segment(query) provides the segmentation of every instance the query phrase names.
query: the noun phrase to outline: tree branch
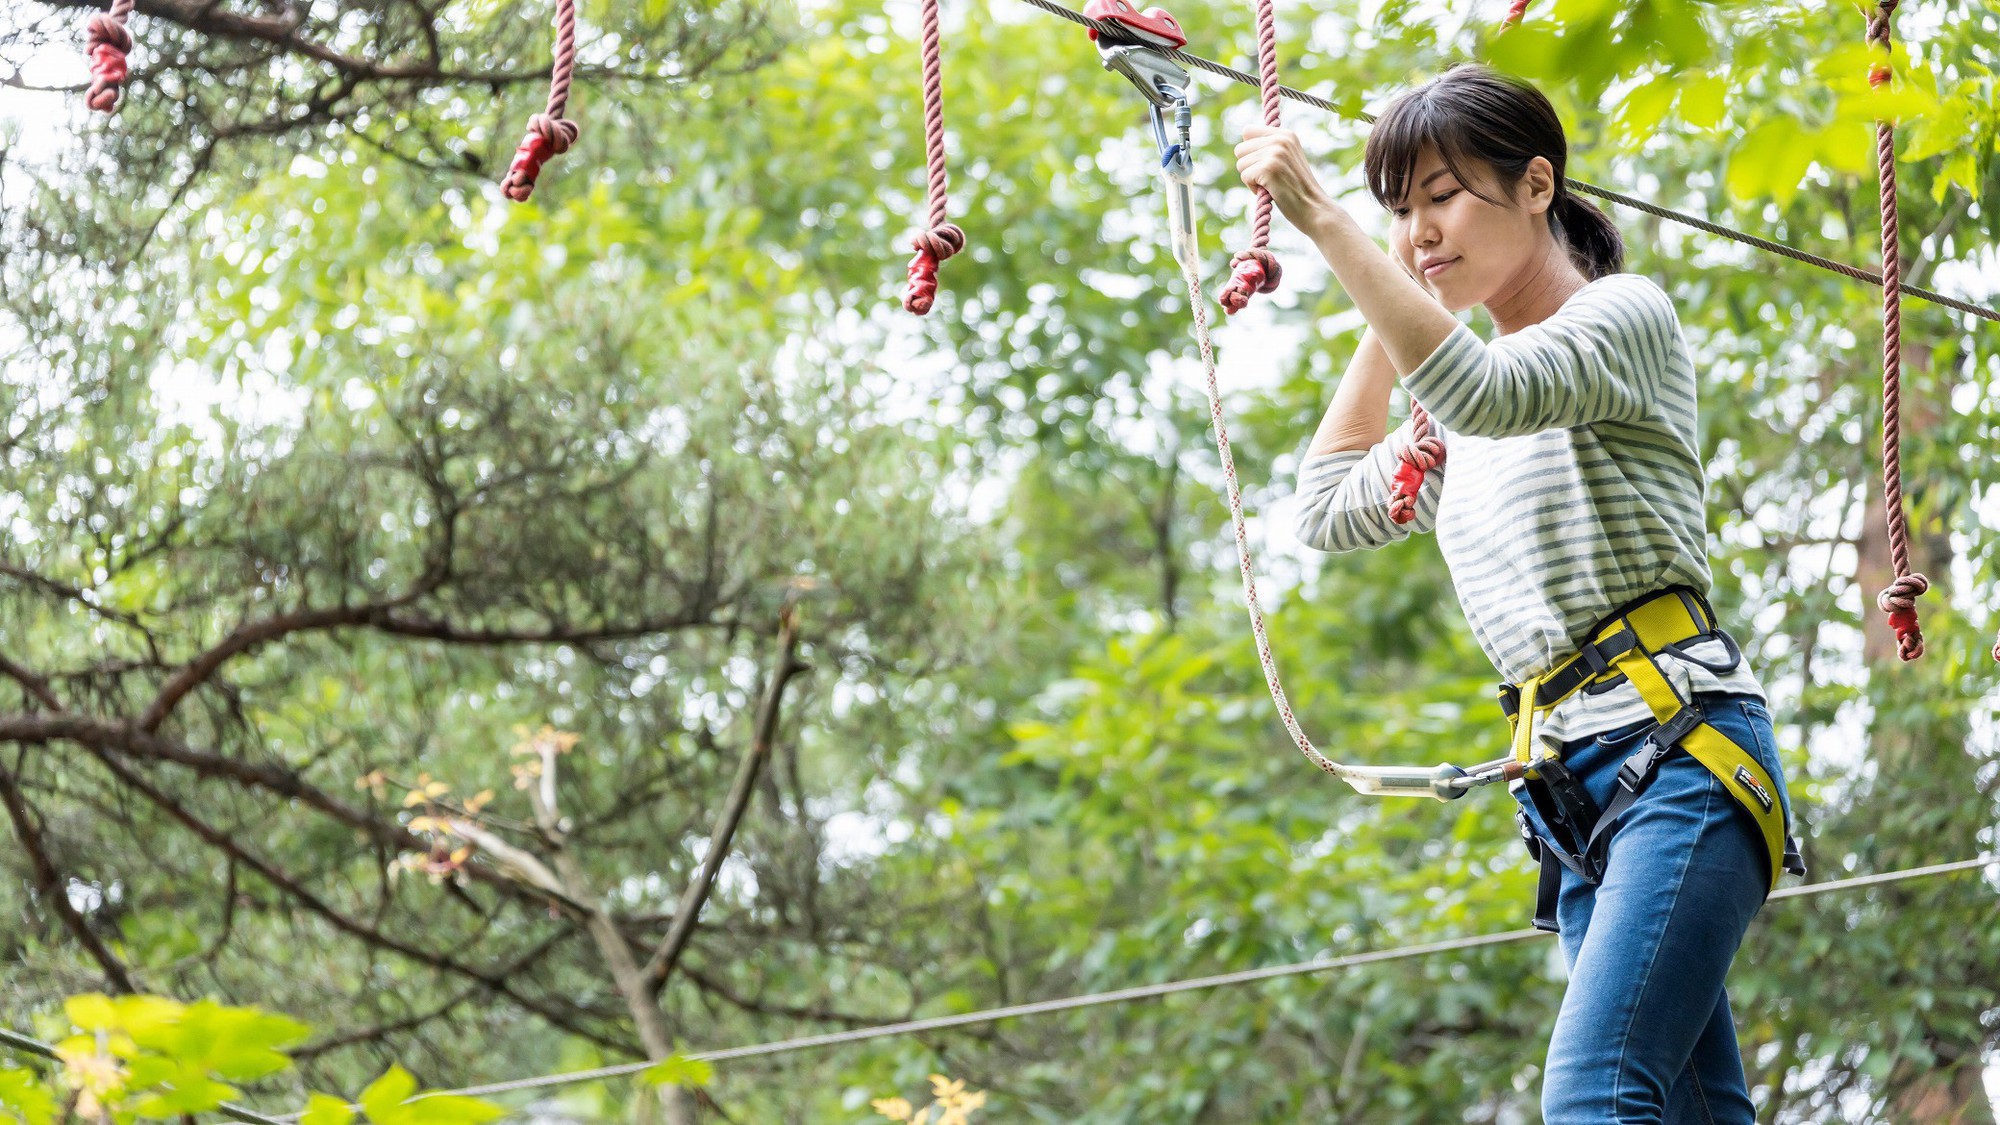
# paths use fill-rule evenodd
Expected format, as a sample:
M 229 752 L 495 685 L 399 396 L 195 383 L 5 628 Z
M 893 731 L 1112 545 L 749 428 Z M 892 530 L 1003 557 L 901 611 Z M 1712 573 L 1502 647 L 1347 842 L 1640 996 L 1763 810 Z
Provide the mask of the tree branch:
M 0 795 L 33 869 L 38 890 L 43 900 L 100 965 L 113 991 L 127 994 L 137 991 L 124 966 L 93 931 L 69 899 L 66 879 L 55 866 L 25 804 L 15 774 L 0 767 Z
M 643 973 L 647 986 L 655 996 L 661 991 L 684 950 L 753 792 L 761 768 L 770 755 L 778 723 L 783 691 L 794 675 L 808 668 L 796 658 L 799 636 L 796 604 L 790 594 L 781 612 L 776 662 L 768 678 L 754 726 L 750 746 L 743 757 L 730 794 L 714 828 L 701 868 L 683 895 L 667 935 L 647 963 Z
M 134 727 L 117 725 L 82 716 L 64 714 L 0 716 L 0 742 L 70 741 L 120 754 L 183 765 L 204 777 L 225 779 L 298 801 L 390 848 L 421 853 L 428 852 L 430 844 L 400 824 L 374 816 L 311 784 L 287 766 L 257 763 L 210 753 Z M 543 905 L 552 894 L 527 887 L 509 876 L 482 864 L 469 864 L 463 869 L 474 879 L 506 891 L 511 897 Z M 553 896 L 560 905 L 583 916 L 586 907 L 562 896 Z
M 282 51 L 319 61 L 357 80 L 379 80 L 462 83 L 497 86 L 547 79 L 548 71 L 545 66 L 513 71 L 463 71 L 446 69 L 432 63 L 394 65 L 346 54 L 299 34 L 305 18 L 302 7 L 282 16 L 258 17 L 218 9 L 218 5 L 200 0 L 136 0 L 134 10 L 139 14 L 219 38 L 266 43 Z M 109 6 L 97 0 L 42 0 L 56 8 L 101 11 Z
M 552 625 L 541 630 L 465 628 L 444 620 L 397 613 L 398 609 L 428 592 L 439 576 L 392 600 L 364 605 L 289 613 L 241 625 L 221 641 L 186 664 L 167 681 L 138 721 L 140 730 L 155 733 L 178 704 L 232 658 L 263 645 L 302 632 L 366 626 L 387 634 L 453 644 L 478 645 L 572 643 L 627 639 L 717 624 L 702 614 L 687 612 L 636 621 L 594 625 Z
M 122 784 L 135 791 L 203 841 L 259 875 L 264 881 L 334 927 L 370 947 L 393 953 L 439 972 L 469 979 L 482 989 L 502 997 L 549 1021 L 552 1025 L 604 1045 L 624 1048 L 626 1044 L 608 1041 L 579 1024 L 572 1015 L 548 1003 L 522 994 L 510 982 L 519 965 L 489 971 L 464 963 L 451 956 L 416 946 L 342 913 L 277 866 L 247 850 L 230 835 L 198 818 L 181 803 L 108 753 L 96 749 L 93 756 Z M 545 949 L 562 935 L 546 940 L 538 949 Z
M 413 1030 L 448 1014 L 475 996 L 491 989 L 483 981 L 474 984 L 429 1010 L 369 1027 L 349 1031 L 304 1046 L 289 1052 L 295 1061 L 303 1061 L 337 1050 L 379 1040 L 396 1033 Z M 552 935 L 494 973 L 501 979 L 508 979 L 539 961 L 559 942 L 571 936 L 573 931 L 565 930 Z M 598 1038 L 599 1045 L 629 1051 L 629 1044 L 611 1042 Z

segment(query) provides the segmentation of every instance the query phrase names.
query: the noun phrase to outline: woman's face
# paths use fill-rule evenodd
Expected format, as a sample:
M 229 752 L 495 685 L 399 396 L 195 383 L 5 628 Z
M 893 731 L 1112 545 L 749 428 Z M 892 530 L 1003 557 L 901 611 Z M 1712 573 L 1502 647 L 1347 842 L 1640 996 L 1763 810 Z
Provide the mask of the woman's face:
M 1552 197 L 1552 167 L 1538 157 L 1512 194 L 1513 206 L 1498 206 L 1466 189 L 1473 185 L 1491 198 L 1510 198 L 1483 165 L 1476 174 L 1487 177 L 1475 185 L 1459 182 L 1432 145 L 1420 151 L 1405 198 L 1392 204 L 1391 248 L 1403 267 L 1454 313 L 1482 304 L 1508 291 L 1514 282 L 1546 252 L 1542 241 L 1550 237 L 1544 217 Z

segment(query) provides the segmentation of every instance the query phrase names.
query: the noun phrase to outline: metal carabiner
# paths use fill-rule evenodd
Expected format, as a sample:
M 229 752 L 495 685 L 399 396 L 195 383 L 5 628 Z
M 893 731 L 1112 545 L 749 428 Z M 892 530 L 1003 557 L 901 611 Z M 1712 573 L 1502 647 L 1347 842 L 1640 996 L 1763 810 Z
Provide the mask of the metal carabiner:
M 1100 54 L 1105 68 L 1126 76 L 1147 98 L 1150 123 L 1158 146 L 1162 172 L 1167 182 L 1171 252 L 1184 267 L 1195 255 L 1195 234 L 1191 176 L 1192 170 L 1190 74 L 1155 47 L 1138 43 L 1113 44 L 1100 42 Z

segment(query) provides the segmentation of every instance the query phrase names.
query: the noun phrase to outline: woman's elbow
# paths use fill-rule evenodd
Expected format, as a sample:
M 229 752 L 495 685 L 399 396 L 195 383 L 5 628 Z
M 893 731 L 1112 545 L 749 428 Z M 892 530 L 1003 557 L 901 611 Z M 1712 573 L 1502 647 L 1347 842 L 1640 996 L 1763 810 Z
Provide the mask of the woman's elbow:
M 1343 553 L 1359 550 L 1380 548 L 1395 536 L 1377 534 L 1352 513 L 1307 510 L 1301 514 L 1294 527 L 1295 536 L 1303 546 L 1326 553 Z

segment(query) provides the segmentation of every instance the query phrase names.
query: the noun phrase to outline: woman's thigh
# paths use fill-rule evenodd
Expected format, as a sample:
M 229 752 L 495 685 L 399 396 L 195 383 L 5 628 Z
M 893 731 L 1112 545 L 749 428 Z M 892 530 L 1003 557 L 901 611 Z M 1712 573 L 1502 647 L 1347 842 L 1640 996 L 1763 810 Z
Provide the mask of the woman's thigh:
M 1678 751 L 1662 762 L 1645 794 L 1625 814 L 1611 836 L 1603 882 L 1593 887 L 1566 873 L 1559 909 L 1564 951 L 1572 972 L 1550 1048 L 1543 1109 L 1548 1122 L 1661 1121 L 1670 1091 L 1686 1070 L 1705 1031 L 1713 1038 L 1727 969 L 1768 887 L 1763 844 L 1754 823 L 1706 768 Z M 1718 727 L 1761 759 L 1770 751 L 1747 726 L 1759 719 L 1717 702 Z M 1733 1105 L 1742 1082 L 1739 1061 L 1733 1074 L 1698 1075 Z M 1694 1061 L 1726 1061 L 1724 1052 L 1710 1050 Z

